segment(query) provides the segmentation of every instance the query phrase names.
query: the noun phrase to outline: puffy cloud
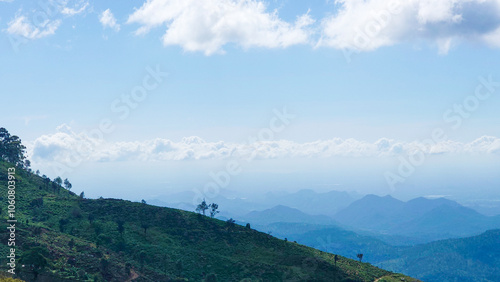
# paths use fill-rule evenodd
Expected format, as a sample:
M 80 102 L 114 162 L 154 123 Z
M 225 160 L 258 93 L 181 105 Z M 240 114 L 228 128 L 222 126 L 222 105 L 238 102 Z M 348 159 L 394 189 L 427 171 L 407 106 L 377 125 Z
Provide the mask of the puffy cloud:
M 83 2 L 85 3 L 79 5 L 72 8 L 65 6 L 62 7 L 61 13 L 65 15 L 72 16 L 83 12 L 89 5 L 89 3 L 87 2 Z
M 54 134 L 43 135 L 27 145 L 29 154 L 34 162 L 42 162 L 49 161 L 64 162 L 86 160 L 102 162 L 135 160 L 146 161 L 169 161 L 213 159 L 218 160 L 231 158 L 242 159 L 254 158 L 259 159 L 295 158 L 370 157 L 380 158 L 396 156 L 402 154 L 409 154 L 418 150 L 430 155 L 455 154 L 500 154 L 500 138 L 488 136 L 484 136 L 469 143 L 463 143 L 449 140 L 431 144 L 418 141 L 406 142 L 383 138 L 373 143 L 354 139 L 346 139 L 336 138 L 303 143 L 299 143 L 287 140 L 267 141 L 256 142 L 251 144 L 218 142 L 208 142 L 196 136 L 184 138 L 177 142 L 171 140 L 159 138 L 151 140 L 131 142 L 107 142 L 91 138 L 83 133 L 76 134 L 68 125 L 61 125 Z
M 36 26 L 29 22 L 25 16 L 19 15 L 9 22 L 6 31 L 9 34 L 24 37 L 28 39 L 37 39 L 45 37 L 51 35 L 53 35 L 61 23 L 61 20 L 46 20 L 40 24 Z
M 369 51 L 380 47 L 392 45 L 403 42 L 409 42 L 428 41 L 434 43 L 439 49 L 439 53 L 446 53 L 455 44 L 463 40 L 485 43 L 500 48 L 500 0 L 443 0 L 439 1 L 423 0 L 398 1 L 392 0 L 337 0 L 336 3 L 340 6 L 338 12 L 322 21 L 322 35 L 317 46 L 327 46 L 339 49 L 353 49 L 359 51 Z
M 149 0 L 128 17 L 128 23 L 137 23 L 141 25 L 136 34 L 145 34 L 152 28 L 166 25 L 167 29 L 162 39 L 164 45 L 178 45 L 188 51 L 201 51 L 208 55 L 223 51 L 223 45 L 234 43 L 245 48 L 253 47 L 284 48 L 292 45 L 308 43 L 311 32 L 306 28 L 315 21 L 307 14 L 302 15 L 292 24 L 284 21 L 279 18 L 276 11 L 270 13 L 266 11 L 266 6 L 263 2 L 256 0 L 210 0 L 206 1 L 188 0 Z
M 110 9 L 107 9 L 101 14 L 99 19 L 104 28 L 106 28 L 108 27 L 115 30 L 115 31 L 119 31 L 120 29 L 120 25 L 118 24 L 117 23 L 115 18 Z

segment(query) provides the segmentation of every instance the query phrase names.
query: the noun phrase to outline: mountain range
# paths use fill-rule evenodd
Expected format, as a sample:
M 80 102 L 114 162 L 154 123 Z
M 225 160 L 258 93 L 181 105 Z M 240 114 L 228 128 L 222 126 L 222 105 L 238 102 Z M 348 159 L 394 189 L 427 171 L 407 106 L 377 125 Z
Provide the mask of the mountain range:
M 360 231 L 366 231 L 383 235 L 395 235 L 413 238 L 417 241 L 428 242 L 435 240 L 476 235 L 491 229 L 500 228 L 500 216 L 485 216 L 472 209 L 463 206 L 453 201 L 442 198 L 436 199 L 418 198 L 405 202 L 396 199 L 390 196 L 381 197 L 374 195 L 368 195 L 350 204 L 347 208 L 338 212 L 334 217 L 337 222 L 346 227 Z

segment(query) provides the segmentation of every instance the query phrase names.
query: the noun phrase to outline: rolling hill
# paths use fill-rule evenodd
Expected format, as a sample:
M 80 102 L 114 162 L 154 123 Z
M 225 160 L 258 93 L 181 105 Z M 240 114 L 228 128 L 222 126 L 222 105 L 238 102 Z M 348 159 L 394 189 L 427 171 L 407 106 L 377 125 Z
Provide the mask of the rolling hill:
M 408 277 L 386 271 L 368 264 L 342 257 L 335 263 L 334 255 L 295 243 L 279 239 L 252 229 L 189 212 L 116 199 L 89 199 L 74 194 L 49 179 L 18 169 L 16 176 L 16 218 L 18 222 L 17 230 L 18 278 L 28 281 L 232 281 L 372 281 L 402 281 L 417 281 Z M 11 165 L 0 160 L 0 195 L 7 195 L 7 169 Z M 8 246 L 1 244 L 2 269 L 6 267 L 5 258 L 9 251 Z M 0 228 L 6 229 L 6 220 L 2 220 Z M 1 217 L 6 219 L 6 213 L 3 207 Z M 4 233 L 1 239 L 5 241 L 8 234 Z
M 335 221 L 331 218 L 327 216 L 323 215 L 310 215 L 303 212 L 297 209 L 288 207 L 283 205 L 279 205 L 272 208 L 261 211 L 253 211 L 241 217 L 241 221 L 242 220 L 258 225 L 266 225 L 272 223 L 278 222 L 297 223 L 305 223 L 325 225 L 335 225 Z
M 375 264 L 381 267 L 388 269 L 395 270 L 411 275 L 413 274 L 424 281 L 436 282 L 441 281 L 478 281 L 493 282 L 500 281 L 500 230 L 490 230 L 477 236 L 465 238 L 442 240 L 409 248 L 403 248 L 392 254 L 398 254 L 392 259 Z
M 389 196 L 381 197 L 373 195 L 368 195 L 354 202 L 346 208 L 338 212 L 334 218 L 339 223 L 359 231 L 367 231 L 379 234 L 405 236 L 425 242 L 456 237 L 463 237 L 477 235 L 490 229 L 500 228 L 500 217 L 486 216 L 479 213 L 472 209 L 463 206 L 453 201 L 441 198 L 435 199 L 418 198 L 405 202 L 396 199 Z
M 428 282 L 457 281 L 484 281 L 493 282 L 500 281 L 500 230 L 490 230 L 476 236 L 463 238 L 442 240 L 411 246 L 393 246 L 373 237 L 361 235 L 338 227 L 327 227 L 323 226 L 292 223 L 275 223 L 264 227 L 273 232 L 272 234 L 282 238 L 286 237 L 290 240 L 295 240 L 299 243 L 325 251 L 339 254 L 349 258 L 355 258 L 357 253 L 364 253 L 363 260 L 385 269 L 405 274 Z

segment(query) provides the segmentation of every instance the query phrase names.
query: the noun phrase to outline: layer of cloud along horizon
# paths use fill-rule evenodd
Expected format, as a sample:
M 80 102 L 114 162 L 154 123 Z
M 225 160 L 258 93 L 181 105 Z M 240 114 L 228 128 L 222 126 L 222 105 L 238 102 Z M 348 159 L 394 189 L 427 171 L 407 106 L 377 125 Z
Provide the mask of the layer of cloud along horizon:
M 242 143 L 208 142 L 197 136 L 186 137 L 177 142 L 167 139 L 158 138 L 151 140 L 131 142 L 107 142 L 90 137 L 83 133 L 75 133 L 68 125 L 61 125 L 55 133 L 41 136 L 32 142 L 27 143 L 29 155 L 34 162 L 66 162 L 77 159 L 101 162 L 128 161 L 169 161 L 192 160 L 218 160 L 232 158 L 247 159 L 251 158 L 264 159 L 354 157 L 392 157 L 404 154 L 409 154 L 420 151 L 430 155 L 443 154 L 500 154 L 500 138 L 488 136 L 481 137 L 469 143 L 465 143 L 449 140 L 431 144 L 419 141 L 403 142 L 391 139 L 382 138 L 373 143 L 354 139 L 344 139 L 338 138 L 302 143 L 287 140 L 267 141 L 262 141 L 249 144 Z

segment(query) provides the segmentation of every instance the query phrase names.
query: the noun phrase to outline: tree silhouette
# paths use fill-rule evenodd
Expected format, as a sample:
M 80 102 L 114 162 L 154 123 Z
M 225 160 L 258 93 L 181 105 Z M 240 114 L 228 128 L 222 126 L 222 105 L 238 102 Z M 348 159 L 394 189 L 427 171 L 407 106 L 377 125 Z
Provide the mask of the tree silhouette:
M 72 185 L 67 178 L 64 180 L 64 187 L 69 191 L 71 190 L 72 186 Z
M 62 186 L 63 180 L 62 181 L 61 177 L 57 176 L 59 177 L 57 177 L 52 181 L 59 186 Z
M 231 218 L 226 221 L 226 225 L 230 228 L 234 227 L 235 223 L 235 220 Z
M 206 202 L 204 198 L 203 201 L 197 206 L 196 211 L 196 212 L 201 213 L 199 212 L 203 213 L 204 216 L 206 211 L 206 210 L 210 208 L 209 207 Z
M 357 253 L 357 257 L 361 263 L 363 256 L 362 252 L 361 254 L 360 252 L 358 255 Z
M 219 213 L 218 208 L 218 204 L 213 203 L 209 205 L 210 211 L 210 217 L 213 218 L 214 218 L 215 215 Z

